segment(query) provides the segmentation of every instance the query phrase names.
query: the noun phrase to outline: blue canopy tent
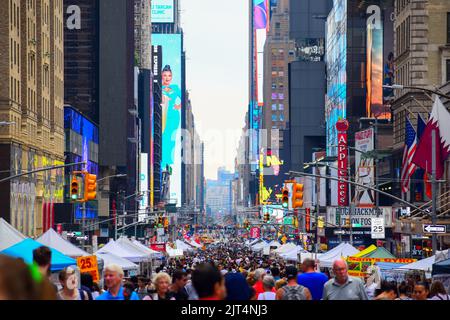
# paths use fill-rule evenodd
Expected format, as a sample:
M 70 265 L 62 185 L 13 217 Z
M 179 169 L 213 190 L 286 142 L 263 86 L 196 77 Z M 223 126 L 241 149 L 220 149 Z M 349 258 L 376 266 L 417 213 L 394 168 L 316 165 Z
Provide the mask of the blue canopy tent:
M 23 259 L 26 263 L 31 264 L 33 260 L 33 250 L 42 246 L 42 244 L 32 239 L 28 238 L 0 252 L 2 254 Z M 76 260 L 71 258 L 52 248 L 50 248 L 52 253 L 51 262 L 51 271 L 58 271 L 63 269 L 68 266 L 72 265 L 76 265 Z
M 446 259 L 448 260 L 441 261 L 433 264 L 432 267 L 432 275 L 435 276 L 433 275 L 448 274 L 446 275 L 450 274 L 450 259 Z

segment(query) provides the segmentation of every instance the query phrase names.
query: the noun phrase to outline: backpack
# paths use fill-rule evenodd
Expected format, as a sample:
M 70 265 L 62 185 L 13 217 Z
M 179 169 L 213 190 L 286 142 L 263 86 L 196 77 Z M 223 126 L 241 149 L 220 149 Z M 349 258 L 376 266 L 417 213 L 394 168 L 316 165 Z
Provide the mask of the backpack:
M 282 297 L 282 300 L 307 300 L 305 295 L 304 292 L 305 287 L 301 285 L 297 285 L 295 286 L 286 286 L 282 287 L 284 293 Z

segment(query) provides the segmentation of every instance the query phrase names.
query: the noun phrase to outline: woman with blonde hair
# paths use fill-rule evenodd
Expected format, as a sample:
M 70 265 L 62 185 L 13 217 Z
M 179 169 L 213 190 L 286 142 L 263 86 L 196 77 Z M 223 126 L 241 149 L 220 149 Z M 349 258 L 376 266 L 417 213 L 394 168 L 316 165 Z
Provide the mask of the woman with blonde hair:
M 169 288 L 171 283 L 171 279 L 170 275 L 164 272 L 160 272 L 155 275 L 155 276 L 152 281 L 155 287 L 155 292 L 143 298 L 145 299 L 142 300 L 176 300 L 173 293 L 169 291 Z

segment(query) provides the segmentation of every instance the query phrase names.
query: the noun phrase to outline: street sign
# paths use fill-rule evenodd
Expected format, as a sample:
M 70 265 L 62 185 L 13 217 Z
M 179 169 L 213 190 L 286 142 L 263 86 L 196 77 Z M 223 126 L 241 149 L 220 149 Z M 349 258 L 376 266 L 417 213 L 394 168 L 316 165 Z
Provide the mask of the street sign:
M 336 235 L 343 234 L 341 235 L 345 234 L 345 231 L 344 230 L 335 230 L 333 231 L 335 235 Z
M 371 218 L 371 235 L 372 239 L 384 239 L 385 237 L 385 233 L 384 218 Z
M 100 275 L 99 275 L 97 258 L 94 254 L 93 256 L 86 256 L 77 258 L 77 265 L 80 270 L 80 273 L 89 273 L 93 276 L 93 281 L 96 282 L 100 281 Z
M 444 225 L 434 225 L 424 224 L 423 227 L 423 232 L 426 233 L 446 233 L 446 226 Z

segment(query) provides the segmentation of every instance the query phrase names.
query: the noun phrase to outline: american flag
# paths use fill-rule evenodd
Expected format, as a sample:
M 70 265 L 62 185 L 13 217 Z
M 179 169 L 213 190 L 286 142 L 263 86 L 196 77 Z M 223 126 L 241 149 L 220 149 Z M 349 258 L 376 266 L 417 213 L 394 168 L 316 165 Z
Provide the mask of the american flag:
M 408 117 L 406 117 L 405 132 L 405 144 L 403 156 L 401 178 L 402 192 L 405 193 L 409 191 L 410 178 L 414 173 L 416 169 L 416 165 L 412 161 L 413 158 L 416 151 L 417 145 L 417 137 L 416 132 L 413 127 Z

